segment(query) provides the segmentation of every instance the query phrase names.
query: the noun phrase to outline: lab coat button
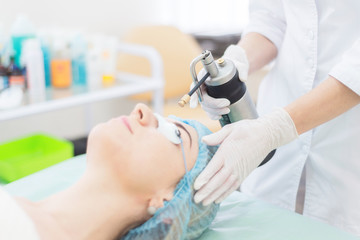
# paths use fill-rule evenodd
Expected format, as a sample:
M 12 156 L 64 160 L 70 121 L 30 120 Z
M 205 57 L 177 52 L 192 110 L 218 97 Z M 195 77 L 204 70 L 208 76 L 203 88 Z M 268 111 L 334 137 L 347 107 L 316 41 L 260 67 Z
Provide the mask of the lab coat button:
M 313 40 L 314 38 L 314 33 L 311 29 L 308 33 L 308 36 L 310 40 Z

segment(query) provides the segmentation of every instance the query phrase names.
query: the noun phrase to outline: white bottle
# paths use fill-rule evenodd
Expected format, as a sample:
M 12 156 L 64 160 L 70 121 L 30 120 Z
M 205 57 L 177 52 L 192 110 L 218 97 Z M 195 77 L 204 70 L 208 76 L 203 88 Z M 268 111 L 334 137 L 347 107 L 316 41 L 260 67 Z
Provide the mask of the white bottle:
M 96 90 L 102 87 L 102 67 L 101 56 L 102 50 L 101 45 L 103 40 L 100 36 L 96 35 L 97 36 L 90 36 L 88 40 L 89 42 L 89 48 L 87 54 L 86 62 L 87 74 L 87 85 L 89 90 Z
M 105 36 L 105 38 L 103 42 L 103 47 L 101 57 L 101 62 L 103 63 L 102 82 L 105 86 L 114 84 L 115 80 L 116 70 L 117 52 L 117 48 L 118 42 L 116 37 L 110 36 Z
M 22 56 L 23 46 L 24 42 L 28 39 L 35 38 L 35 29 L 33 25 L 25 15 L 20 14 L 17 17 L 11 28 L 11 35 L 12 45 L 15 56 L 15 62 L 17 66 L 22 67 L 24 66 L 24 62 L 22 62 Z
M 46 86 L 45 81 L 44 62 L 43 57 L 43 53 L 41 49 L 41 42 L 37 39 L 30 39 L 25 41 L 24 45 L 23 54 L 23 59 L 26 67 L 27 77 L 27 85 L 30 99 L 43 99 L 45 96 L 45 90 Z

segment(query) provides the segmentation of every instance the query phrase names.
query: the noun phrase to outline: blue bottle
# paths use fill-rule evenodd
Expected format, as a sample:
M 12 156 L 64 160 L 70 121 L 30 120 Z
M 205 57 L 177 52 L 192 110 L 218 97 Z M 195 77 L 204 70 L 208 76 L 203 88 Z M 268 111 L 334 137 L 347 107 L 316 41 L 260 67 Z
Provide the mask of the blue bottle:
M 86 60 L 87 46 L 86 42 L 83 38 L 82 36 L 78 35 L 72 40 L 71 45 L 72 67 L 72 75 L 73 85 L 78 86 L 86 86 L 87 81 L 87 77 Z
M 41 49 L 43 53 L 44 66 L 44 70 L 45 82 L 46 87 L 51 87 L 51 53 L 49 45 L 42 37 L 41 40 Z

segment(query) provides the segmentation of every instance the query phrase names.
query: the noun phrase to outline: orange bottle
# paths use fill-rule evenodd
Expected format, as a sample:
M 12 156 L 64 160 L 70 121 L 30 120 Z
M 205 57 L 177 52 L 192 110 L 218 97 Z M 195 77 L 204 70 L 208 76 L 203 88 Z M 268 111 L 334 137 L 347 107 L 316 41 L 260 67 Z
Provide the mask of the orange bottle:
M 56 88 L 67 88 L 71 86 L 72 82 L 71 56 L 70 55 L 70 47 L 66 40 L 59 37 L 55 40 L 54 45 L 54 50 L 52 59 L 50 64 L 51 66 L 51 76 L 52 86 Z
M 52 83 L 53 87 L 60 88 L 66 88 L 71 86 L 72 80 L 71 61 L 68 59 L 54 59 L 52 60 L 51 61 L 51 75 Z

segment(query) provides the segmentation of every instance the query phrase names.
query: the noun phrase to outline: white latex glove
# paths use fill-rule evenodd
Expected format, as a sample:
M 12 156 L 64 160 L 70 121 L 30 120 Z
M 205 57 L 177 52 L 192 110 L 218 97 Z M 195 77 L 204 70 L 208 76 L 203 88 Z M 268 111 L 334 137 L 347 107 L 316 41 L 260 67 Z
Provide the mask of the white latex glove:
M 248 120 L 244 120 L 227 125 L 217 132 L 202 138 L 202 141 L 207 144 L 213 146 L 220 144 L 220 147 L 208 165 L 196 179 L 194 185 L 195 190 L 198 190 L 194 197 L 195 203 L 203 202 L 204 205 L 208 205 L 213 202 L 219 203 L 239 187 L 243 180 L 262 162 L 269 152 L 293 140 L 298 137 L 296 128 L 289 114 L 284 109 L 280 108 L 267 115 L 256 119 Z
M 229 113 L 229 109 L 230 101 L 224 98 L 216 99 L 209 96 L 206 92 L 206 88 L 204 84 L 200 87 L 203 94 L 203 101 L 201 104 L 202 108 L 206 111 L 209 117 L 214 120 L 217 120 L 221 118 L 221 115 Z M 226 50 L 222 58 L 228 59 L 232 61 L 237 69 L 239 74 L 240 79 L 245 82 L 248 76 L 249 65 L 245 51 L 243 48 L 237 45 L 230 45 Z M 190 103 L 190 107 L 193 108 L 197 107 L 198 103 L 198 97 L 196 92 L 191 96 Z M 202 69 L 197 76 L 199 81 L 205 75 L 205 71 L 206 70 Z M 192 82 L 190 89 L 192 89 L 194 85 Z
M 202 92 L 203 101 L 201 102 L 201 106 L 203 109 L 207 114 L 210 119 L 215 120 L 219 120 L 223 114 L 228 114 L 230 111 L 229 107 L 230 103 L 229 99 L 223 98 L 214 98 L 208 95 L 206 89 L 206 87 L 203 83 L 200 87 L 200 88 Z M 196 92 L 191 96 L 190 101 L 190 107 L 193 108 L 197 107 L 198 103 L 198 96 Z M 205 70 L 203 69 L 199 72 L 198 77 L 199 81 L 205 74 Z M 193 82 L 190 87 L 190 91 L 195 85 Z

